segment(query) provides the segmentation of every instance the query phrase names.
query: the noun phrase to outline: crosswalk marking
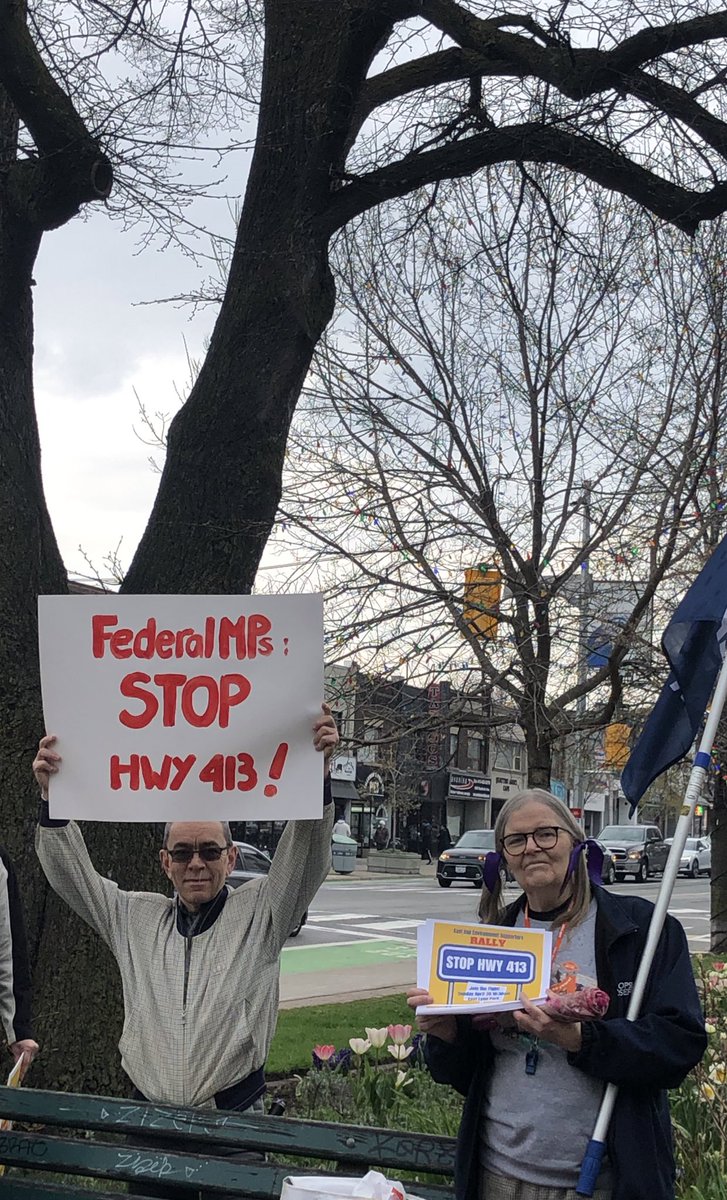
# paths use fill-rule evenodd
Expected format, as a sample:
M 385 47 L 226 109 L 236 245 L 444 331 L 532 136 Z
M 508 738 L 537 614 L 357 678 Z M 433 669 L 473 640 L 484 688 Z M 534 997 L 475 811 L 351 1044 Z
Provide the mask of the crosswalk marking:
M 375 926 L 368 927 L 364 926 L 361 930 L 351 926 L 312 926 L 318 934 L 346 935 L 352 939 L 362 939 L 377 940 L 375 932 Z
M 344 913 L 328 914 L 309 914 L 308 922 L 322 923 L 323 922 L 333 922 L 349 920 L 354 920 L 358 922 L 377 919 L 377 914 Z
M 305 944 L 285 945 L 283 952 L 285 954 L 300 951 L 309 951 L 320 950 L 324 948 L 327 950 L 336 946 L 344 946 L 352 944 L 347 940 L 331 942 L 325 943 L 325 947 L 321 944 L 311 943 Z M 392 940 L 384 937 L 371 936 L 367 936 L 367 940 L 371 942 L 388 942 Z M 339 933 L 343 932 L 348 933 L 349 931 L 340 930 Z
M 417 928 L 425 923 L 423 919 L 410 918 L 412 919 L 401 919 L 378 921 L 372 923 L 360 921 L 356 924 L 365 924 L 366 928 L 379 932 L 383 932 Z

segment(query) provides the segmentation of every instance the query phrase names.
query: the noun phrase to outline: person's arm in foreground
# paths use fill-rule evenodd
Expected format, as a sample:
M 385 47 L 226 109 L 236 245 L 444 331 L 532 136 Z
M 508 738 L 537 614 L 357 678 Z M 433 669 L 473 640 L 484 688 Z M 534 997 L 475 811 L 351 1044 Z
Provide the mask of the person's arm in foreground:
M 678 1086 L 692 1067 L 700 1060 L 707 1046 L 707 1038 L 683 928 L 674 918 L 668 917 L 658 945 L 641 1014 L 634 1022 L 621 1018 L 590 1020 L 574 1024 L 564 1023 L 550 1013 L 548 1005 L 537 1007 L 525 1001 L 524 1010 L 513 1014 L 516 1023 L 522 1031 L 557 1044 L 568 1052 L 570 1064 L 601 1080 L 632 1088 L 670 1088 Z
M 88 924 L 95 929 L 113 952 L 123 934 L 120 925 L 126 895 L 115 883 L 97 872 L 91 861 L 78 825 L 74 822 L 52 821 L 48 815 L 48 790 L 50 778 L 61 769 L 61 757 L 54 748 L 57 738 L 53 735 L 44 735 L 32 767 L 41 792 L 41 817 L 36 833 L 36 850 L 45 874 L 53 890 Z
M 4 849 L 0 848 L 0 1017 L 10 1051 L 15 1061 L 26 1054 L 26 1068 L 40 1049 L 32 1034 L 31 1011 L 31 976 L 21 899 L 14 867 L 12 861 Z
M 479 1062 L 476 1040 L 477 1036 L 472 1026 L 471 1018 L 444 1014 L 423 1014 L 417 1017 L 417 1027 L 425 1034 L 424 1053 L 428 1068 L 435 1081 L 450 1085 L 463 1095 L 467 1094 Z M 432 997 L 425 989 L 415 988 L 407 990 L 407 1003 L 412 1009 L 433 1003 Z
M 334 811 L 330 786 L 330 759 L 339 741 L 339 735 L 329 707 L 325 704 L 313 727 L 313 740 L 315 749 L 324 755 L 323 815 L 320 819 L 292 821 L 287 824 L 274 855 L 266 887 L 272 922 L 278 944 L 281 948 L 292 930 L 296 927 L 329 871 L 331 860 L 331 839 Z
M 691 965 L 686 937 L 683 928 L 675 918 L 668 916 L 659 941 L 640 1017 L 634 1021 L 618 1018 L 585 1022 L 582 1028 L 582 1044 L 580 1050 L 568 1056 L 571 1063 L 588 1074 L 616 1085 L 638 1089 L 643 1087 L 676 1088 L 702 1057 L 707 1047 L 707 1037 Z

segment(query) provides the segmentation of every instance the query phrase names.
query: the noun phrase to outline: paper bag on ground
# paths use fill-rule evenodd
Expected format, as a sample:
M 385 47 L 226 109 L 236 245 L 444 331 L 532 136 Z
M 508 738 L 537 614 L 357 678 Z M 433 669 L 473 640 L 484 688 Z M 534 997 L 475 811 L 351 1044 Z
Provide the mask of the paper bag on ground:
M 419 1198 L 405 1191 L 401 1183 L 389 1181 L 380 1172 L 370 1170 L 364 1178 L 354 1178 L 331 1176 L 302 1176 L 288 1177 L 284 1180 L 280 1200 L 419 1200 Z

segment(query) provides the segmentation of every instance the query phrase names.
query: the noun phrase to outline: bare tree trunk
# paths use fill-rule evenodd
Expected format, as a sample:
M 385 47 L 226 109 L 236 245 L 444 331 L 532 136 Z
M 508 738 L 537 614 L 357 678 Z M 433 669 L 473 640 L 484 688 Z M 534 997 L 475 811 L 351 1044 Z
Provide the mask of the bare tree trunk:
M 348 2 L 326 8 L 327 39 L 311 39 L 309 30 L 321 20 L 320 5 L 312 0 L 279 1 L 268 6 L 259 130 L 229 278 L 207 357 L 189 398 L 170 427 L 166 463 L 154 509 L 123 588 L 131 592 L 249 592 L 280 500 L 282 467 L 291 419 L 314 349 L 334 310 L 334 285 L 328 262 L 329 230 L 323 217 L 330 200 L 332 172 L 342 157 L 350 126 L 354 99 L 387 21 Z
M 3 838 L 17 864 L 27 921 L 34 980 L 35 1030 L 43 1052 L 32 1070 L 35 1085 L 112 1093 L 126 1090 L 116 1048 L 120 1028 L 121 1004 L 115 964 L 97 937 L 48 888 L 35 855 L 34 835 L 39 799 L 29 766 L 42 729 L 37 633 L 37 596 L 67 593 L 67 577 L 49 517 L 42 486 L 40 445 L 34 406 L 33 371 L 33 271 L 42 233 L 0 185 L 0 563 L 0 793 L 3 803 Z M 148 826 L 98 826 L 87 829 L 88 844 L 99 868 L 127 885 L 150 886 L 157 878 Z M 14 159 L 18 122 L 17 114 L 0 87 L 0 167 Z
M 522 726 L 526 735 L 526 742 L 528 766 L 528 787 L 550 790 L 551 766 L 552 747 L 539 739 L 537 732 L 530 723 L 526 725 L 523 721 Z
M 33 407 L 32 365 L 33 333 L 31 289 L 33 263 L 40 239 L 14 222 L 0 203 L 0 355 L 0 588 L 0 794 L 3 798 L 3 836 L 19 869 L 34 975 L 34 1013 L 42 1053 L 32 1071 L 35 1085 L 122 1094 L 126 1088 L 116 1047 L 120 1031 L 121 995 L 114 962 L 101 942 L 48 888 L 33 849 L 39 797 L 29 768 L 38 737 L 43 731 L 37 645 L 37 595 L 66 592 L 67 578 L 50 523 L 41 482 L 39 445 Z M 156 886 L 158 877 L 149 826 L 87 826 L 86 833 L 91 852 L 100 870 L 128 886 Z

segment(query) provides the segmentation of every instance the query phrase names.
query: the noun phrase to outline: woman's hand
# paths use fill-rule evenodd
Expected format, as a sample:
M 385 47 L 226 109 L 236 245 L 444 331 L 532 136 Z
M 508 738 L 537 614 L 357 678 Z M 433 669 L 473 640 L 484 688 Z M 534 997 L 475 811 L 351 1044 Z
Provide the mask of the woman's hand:
M 537 1006 L 523 997 L 522 1001 L 523 1009 L 513 1011 L 514 1021 L 519 1031 L 552 1043 L 569 1052 L 575 1053 L 580 1050 L 582 1042 L 581 1023 L 565 1022 L 559 1019 L 550 1012 L 547 1005 Z
M 423 1032 L 434 1036 L 445 1042 L 454 1043 L 457 1039 L 457 1025 L 455 1017 L 447 1014 L 423 1014 L 417 1017 L 417 1026 Z M 425 989 L 415 988 L 407 990 L 407 1004 L 414 1009 L 420 1006 L 434 1004 L 433 998 Z
M 57 739 L 56 735 L 46 735 L 40 739 L 38 752 L 32 764 L 32 769 L 44 800 L 48 800 L 48 790 L 50 775 L 58 771 L 61 758 L 52 748 Z

